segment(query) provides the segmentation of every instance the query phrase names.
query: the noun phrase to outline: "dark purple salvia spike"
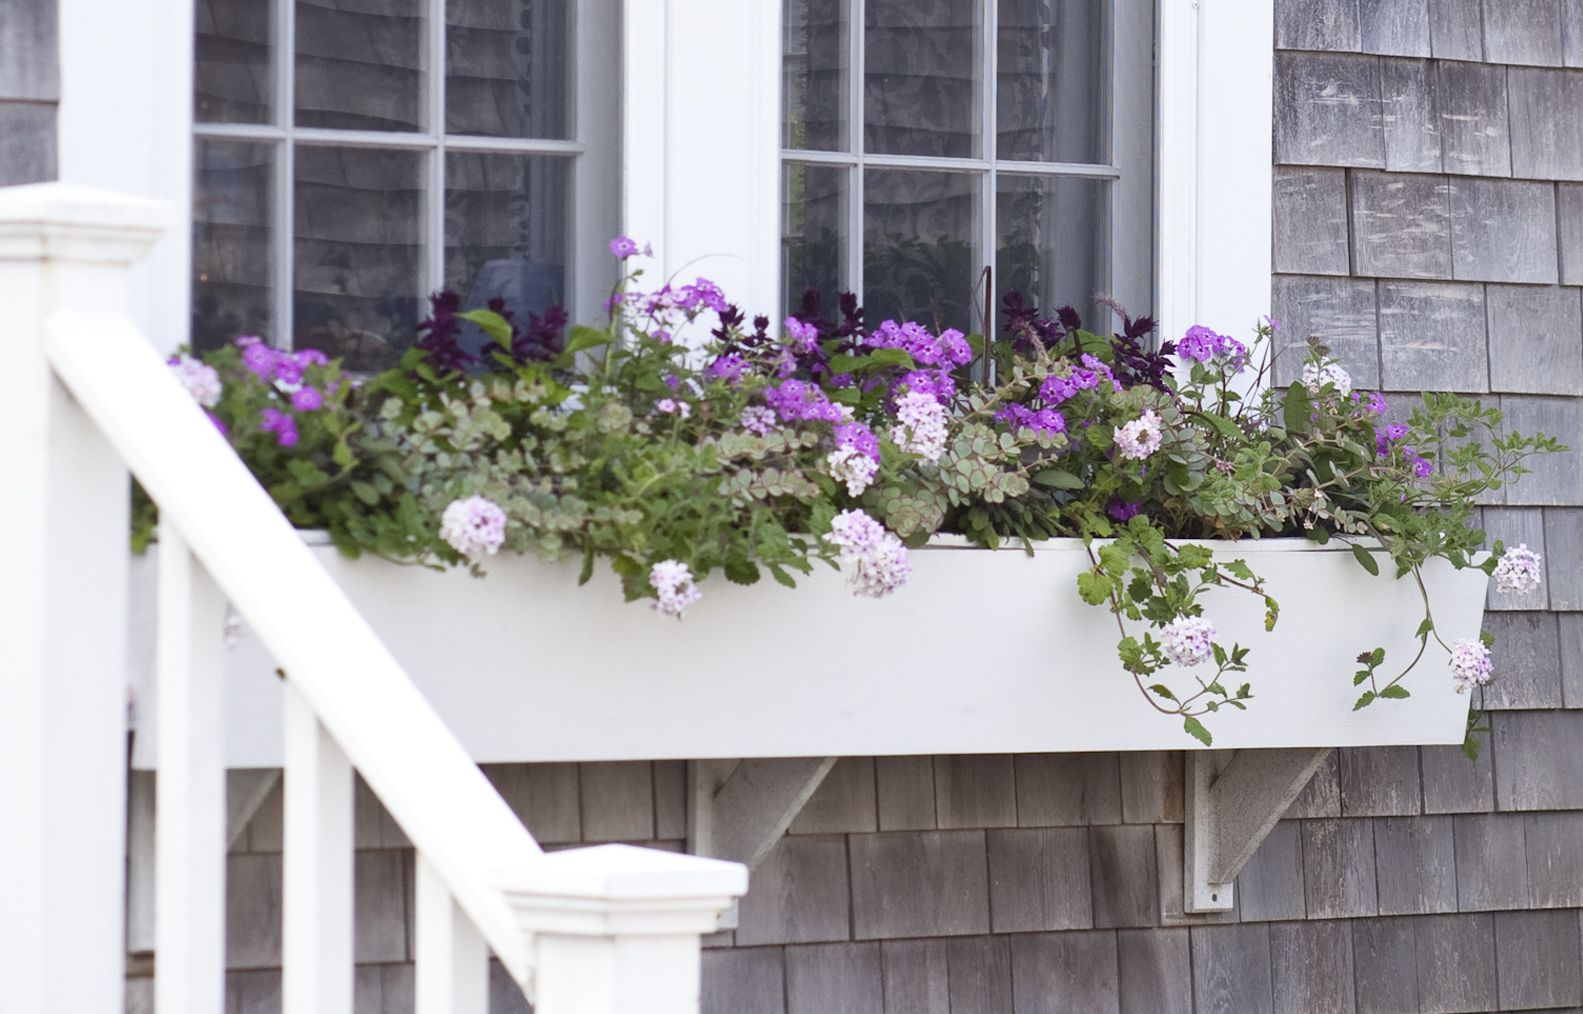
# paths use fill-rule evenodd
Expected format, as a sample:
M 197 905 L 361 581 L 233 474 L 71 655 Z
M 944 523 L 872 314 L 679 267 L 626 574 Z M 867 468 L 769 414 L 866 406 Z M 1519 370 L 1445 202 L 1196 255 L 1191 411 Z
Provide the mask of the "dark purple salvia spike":
M 456 291 L 447 288 L 429 296 L 431 315 L 417 326 L 418 337 L 413 345 L 426 353 L 430 361 L 443 371 L 462 372 L 475 362 L 475 358 L 461 347 L 457 339 L 462 324 L 455 316 L 461 305 L 461 297 Z
M 553 305 L 541 315 L 531 312 L 527 313 L 525 326 L 514 336 L 511 352 L 518 361 L 546 361 L 554 358 L 564 347 L 564 330 L 568 322 L 568 315 L 562 307 Z
M 718 312 L 719 324 L 711 330 L 711 334 L 716 340 L 729 345 L 734 341 L 734 334 L 739 330 L 744 318 L 742 311 L 734 304 L 728 304 L 724 310 Z
M 1056 311 L 1056 318 L 1059 322 L 1063 330 L 1063 335 L 1081 330 L 1082 326 L 1080 316 L 1074 308 L 1068 305 L 1059 307 Z

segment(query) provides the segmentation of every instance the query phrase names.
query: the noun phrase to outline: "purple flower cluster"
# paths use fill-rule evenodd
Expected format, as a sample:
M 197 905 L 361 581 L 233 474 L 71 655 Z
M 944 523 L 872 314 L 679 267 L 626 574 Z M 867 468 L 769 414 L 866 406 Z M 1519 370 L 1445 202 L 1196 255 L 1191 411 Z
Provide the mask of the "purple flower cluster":
M 1041 434 L 1054 435 L 1066 432 L 1066 421 L 1064 415 L 1055 408 L 1048 407 L 1036 410 L 1020 404 L 1008 404 L 997 410 L 995 416 L 996 422 L 1022 429 L 1029 429 Z
M 1245 345 L 1234 339 L 1217 333 L 1207 327 L 1196 325 L 1189 329 L 1184 337 L 1177 343 L 1176 352 L 1180 357 L 1207 365 L 1214 364 L 1231 374 L 1240 373 L 1247 363 L 1248 351 Z
M 816 351 L 820 333 L 818 326 L 812 323 L 806 323 L 793 316 L 788 316 L 783 323 L 788 338 L 791 351 L 798 355 L 810 355 Z
M 1450 663 L 1457 693 L 1466 693 L 1470 688 L 1485 686 L 1492 679 L 1492 659 L 1488 648 L 1480 640 L 1458 639 L 1453 644 Z
M 1114 520 L 1118 522 L 1125 522 L 1141 513 L 1142 503 L 1112 499 L 1107 507 L 1107 514 Z
M 764 436 L 777 429 L 777 421 L 775 413 L 772 409 L 765 406 L 749 406 L 743 410 L 740 420 L 740 424 L 744 430 L 759 436 Z
M 1394 423 L 1375 430 L 1376 452 L 1380 458 L 1389 458 L 1396 443 L 1406 437 L 1409 428 L 1404 424 Z M 1400 451 L 1407 463 L 1418 478 L 1426 478 L 1434 472 L 1434 466 L 1428 459 L 1417 453 L 1413 447 L 1402 444 Z
M 850 417 L 850 409 L 831 403 L 821 388 L 814 384 L 799 380 L 789 379 L 782 381 L 779 385 L 765 388 L 764 395 L 766 403 L 777 412 L 781 422 L 805 421 L 846 422 Z
M 293 447 L 299 442 L 299 434 L 294 417 L 273 408 L 265 408 L 262 413 L 262 420 L 259 426 L 261 432 L 271 433 L 275 435 L 277 445 L 283 447 Z
M 914 363 L 923 368 L 908 372 L 896 384 L 892 390 L 928 395 L 943 403 L 955 395 L 956 385 L 951 373 L 954 369 L 972 362 L 974 354 L 971 346 L 959 330 L 948 328 L 935 335 L 922 325 L 911 321 L 899 324 L 893 320 L 887 320 L 862 338 L 862 346 L 872 349 L 898 349 L 907 353 Z
M 749 365 L 745 357 L 732 353 L 727 353 L 716 357 L 706 369 L 707 374 L 714 379 L 723 381 L 735 387 L 740 382 Z
M 328 358 L 322 351 L 315 349 L 306 349 L 296 353 L 290 353 L 267 346 L 258 336 L 245 336 L 235 340 L 235 345 L 242 350 L 243 365 L 262 382 L 277 385 L 288 392 L 296 389 L 303 381 L 306 369 L 311 366 L 328 364 Z
M 1354 391 L 1349 398 L 1364 411 L 1377 416 L 1383 416 L 1389 409 L 1389 405 L 1380 392 L 1376 391 L 1369 392 L 1366 400 L 1360 392 Z
M 837 449 L 851 449 L 877 462 L 880 458 L 880 450 L 877 437 L 866 424 L 859 422 L 848 422 L 836 425 L 834 431 L 834 441 Z
M 1086 353 L 1081 356 L 1081 366 L 1073 367 L 1065 374 L 1053 374 L 1044 380 L 1040 388 L 1040 399 L 1048 405 L 1057 406 L 1080 392 L 1094 390 L 1103 382 L 1109 385 L 1113 393 L 1119 393 L 1122 389 L 1109 366 L 1095 356 Z

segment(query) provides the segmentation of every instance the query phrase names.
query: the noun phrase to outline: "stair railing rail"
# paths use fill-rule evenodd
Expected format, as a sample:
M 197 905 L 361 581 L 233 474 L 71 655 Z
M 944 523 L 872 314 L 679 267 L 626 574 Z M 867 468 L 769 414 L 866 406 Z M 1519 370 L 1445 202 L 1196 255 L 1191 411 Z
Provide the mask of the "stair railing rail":
M 16 815 L 20 833 L 0 835 L 7 884 L 0 891 L 0 976 L 8 985 L 7 1010 L 122 1014 L 124 801 L 125 797 L 128 471 L 160 507 L 158 558 L 155 1004 L 161 1014 L 224 1010 L 225 855 L 223 629 L 227 600 L 254 630 L 282 668 L 286 718 L 283 908 L 283 1006 L 287 1014 L 350 1014 L 353 1000 L 353 771 L 358 771 L 415 847 L 416 1010 L 421 1014 L 485 1014 L 490 950 L 542 1014 L 697 1014 L 700 938 L 747 885 L 740 865 L 618 845 L 544 853 L 132 321 L 133 266 L 170 220 L 162 204 L 62 184 L 0 189 L 0 303 L 10 311 L 3 345 L 13 383 L 0 405 L 0 524 L 15 542 L 0 622 L 11 701 L 0 706 L 0 812 Z

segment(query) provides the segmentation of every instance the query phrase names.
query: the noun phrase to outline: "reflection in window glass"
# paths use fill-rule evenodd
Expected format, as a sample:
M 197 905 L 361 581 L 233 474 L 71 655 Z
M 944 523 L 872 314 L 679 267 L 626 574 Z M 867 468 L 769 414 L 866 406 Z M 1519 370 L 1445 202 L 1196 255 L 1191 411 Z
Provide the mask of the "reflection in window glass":
M 848 67 L 847 0 L 785 0 L 783 27 L 783 145 L 800 150 L 849 150 L 846 129 Z
M 216 348 L 240 336 L 252 334 L 270 338 L 273 279 L 271 237 L 273 146 L 262 142 L 200 141 L 195 147 L 195 199 L 193 213 L 193 277 L 191 339 L 194 348 Z
M 785 312 L 834 317 L 837 294 L 846 289 L 847 233 L 850 171 L 846 168 L 790 164 L 785 168 L 782 217 L 782 293 Z M 819 314 L 803 310 L 808 292 L 819 300 Z
M 564 158 L 450 153 L 446 159 L 445 222 L 445 282 L 462 296 L 464 309 L 478 308 L 498 297 L 517 318 L 566 304 L 570 162 Z M 483 345 L 482 335 L 473 335 L 475 345 Z
M 1108 223 L 1109 182 L 1102 180 L 1065 177 L 1003 176 L 999 176 L 996 200 L 997 300 L 1014 289 L 1047 312 L 1063 305 L 1073 305 L 1087 326 L 1103 329 L 1095 301 L 1105 281 L 1104 253 L 1109 250 Z
M 420 130 L 423 126 L 424 52 L 423 0 L 296 0 L 296 45 L 295 68 L 296 123 L 300 126 L 368 130 Z
M 970 173 L 874 169 L 865 172 L 863 267 L 865 318 L 871 325 L 888 318 L 912 320 L 972 332 L 977 316 L 972 293 L 983 258 L 975 248 L 980 218 L 978 177 Z
M 447 0 L 445 129 L 447 133 L 520 138 L 565 139 L 571 136 L 570 96 L 571 28 L 571 0 Z
M 331 356 L 345 356 L 349 369 L 369 371 L 385 367 L 411 342 L 421 312 L 419 293 L 424 290 L 421 269 L 422 155 L 412 152 L 302 146 L 295 155 L 294 348 L 320 348 Z
M 873 153 L 965 157 L 976 155 L 979 118 L 980 0 L 865 0 L 864 138 L 866 150 Z
M 199 122 L 273 123 L 270 33 L 274 6 L 269 0 L 196 0 L 195 80 L 195 117 Z
M 998 0 L 996 157 L 1002 159 L 1083 163 L 1105 163 L 1102 123 L 1105 110 L 1103 76 L 1104 23 L 1108 14 L 1107 5 L 1096 0 Z

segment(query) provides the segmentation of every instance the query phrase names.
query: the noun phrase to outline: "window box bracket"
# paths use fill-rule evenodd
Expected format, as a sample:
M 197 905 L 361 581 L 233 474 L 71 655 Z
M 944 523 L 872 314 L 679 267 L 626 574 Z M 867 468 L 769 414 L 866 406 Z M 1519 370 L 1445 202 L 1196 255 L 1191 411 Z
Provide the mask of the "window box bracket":
M 1330 753 L 1330 748 L 1281 749 L 1189 752 L 1185 787 L 1184 910 L 1190 914 L 1232 910 L 1235 878 Z

